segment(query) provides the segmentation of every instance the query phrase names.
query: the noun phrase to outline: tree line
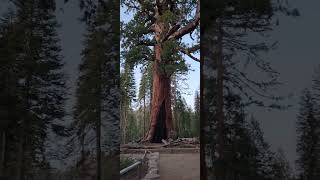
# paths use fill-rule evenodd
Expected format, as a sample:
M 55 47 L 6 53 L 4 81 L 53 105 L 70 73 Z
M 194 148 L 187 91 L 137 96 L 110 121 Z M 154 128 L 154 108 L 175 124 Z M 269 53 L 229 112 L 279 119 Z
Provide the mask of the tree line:
M 319 105 L 320 101 L 319 97 L 320 83 L 320 66 L 315 69 L 315 70 L 312 82 L 312 87 L 304 89 L 301 96 L 299 104 L 299 113 L 297 116 L 296 126 L 297 138 L 297 144 L 296 151 L 298 155 L 298 158 L 296 162 L 298 173 L 297 171 L 298 176 L 297 179 L 301 180 L 305 179 L 309 180 L 318 179 L 320 178 L 320 138 L 320 128 Z

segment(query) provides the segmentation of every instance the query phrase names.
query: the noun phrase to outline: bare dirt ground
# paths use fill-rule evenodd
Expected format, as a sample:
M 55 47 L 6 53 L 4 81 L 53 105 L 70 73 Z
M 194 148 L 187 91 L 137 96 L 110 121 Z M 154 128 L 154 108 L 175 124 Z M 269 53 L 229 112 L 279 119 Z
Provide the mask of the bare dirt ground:
M 160 160 L 159 164 L 160 168 L 159 167 L 160 180 L 199 180 L 200 178 L 200 154 L 198 153 L 189 153 L 187 154 L 160 154 Z

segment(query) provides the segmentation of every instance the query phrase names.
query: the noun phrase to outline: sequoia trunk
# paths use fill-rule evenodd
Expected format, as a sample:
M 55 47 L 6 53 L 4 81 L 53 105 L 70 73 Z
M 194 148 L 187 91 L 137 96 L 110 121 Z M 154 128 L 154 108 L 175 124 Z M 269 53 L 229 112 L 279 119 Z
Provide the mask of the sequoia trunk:
M 162 49 L 161 44 L 155 45 L 155 52 L 156 58 L 153 69 L 153 81 L 151 111 L 151 117 L 150 128 L 146 139 L 154 143 L 159 143 L 163 139 L 167 139 L 172 128 L 172 121 L 171 98 L 171 82 L 170 75 L 166 74 L 164 70 L 160 68 L 161 58 Z
M 153 96 L 152 100 L 151 119 L 150 129 L 149 130 L 147 140 L 148 140 L 155 143 L 161 142 L 162 139 L 167 139 L 170 131 L 171 131 L 172 127 L 172 117 L 171 102 L 170 77 L 166 77 L 165 75 L 160 74 L 156 71 L 154 71 L 153 84 Z

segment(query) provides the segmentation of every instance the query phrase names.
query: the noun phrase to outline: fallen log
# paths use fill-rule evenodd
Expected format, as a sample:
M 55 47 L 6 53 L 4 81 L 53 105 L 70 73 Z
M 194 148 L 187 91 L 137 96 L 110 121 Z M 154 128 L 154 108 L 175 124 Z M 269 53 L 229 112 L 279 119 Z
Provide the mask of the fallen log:
M 137 146 L 125 145 L 121 145 L 120 148 L 125 149 L 153 149 L 162 148 L 167 146 L 169 145 L 164 144 L 162 145 L 157 145 L 149 146 L 143 145 Z

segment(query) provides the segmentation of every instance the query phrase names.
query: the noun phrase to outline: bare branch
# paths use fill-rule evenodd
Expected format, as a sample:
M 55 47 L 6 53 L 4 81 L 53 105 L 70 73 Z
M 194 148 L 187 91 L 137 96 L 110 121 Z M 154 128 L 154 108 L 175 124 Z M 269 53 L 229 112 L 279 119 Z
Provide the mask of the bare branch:
M 192 55 L 192 53 L 199 49 L 200 47 L 200 45 L 197 45 L 191 48 L 181 48 L 180 46 L 179 51 L 183 53 L 192 59 L 198 62 L 200 62 L 200 59 L 199 59 Z
M 167 38 L 168 40 L 173 39 L 178 39 L 191 32 L 199 25 L 200 21 L 200 0 L 198 0 L 197 3 L 197 7 L 196 12 L 195 19 L 185 26 L 177 31 L 173 33 Z
M 165 41 L 174 33 L 180 28 L 180 25 L 176 25 L 174 26 L 169 30 L 167 34 L 162 41 L 164 42 Z
M 188 52 L 192 53 L 200 49 L 200 44 L 198 44 L 192 47 L 188 48 L 187 47 Z

